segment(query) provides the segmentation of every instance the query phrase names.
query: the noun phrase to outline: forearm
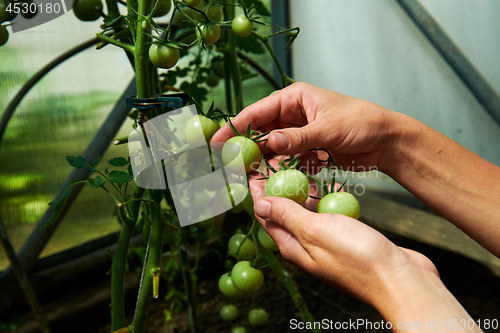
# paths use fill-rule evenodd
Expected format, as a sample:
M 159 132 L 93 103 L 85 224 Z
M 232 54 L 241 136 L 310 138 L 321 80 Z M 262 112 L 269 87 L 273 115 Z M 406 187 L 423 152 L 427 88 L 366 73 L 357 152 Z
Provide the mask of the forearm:
M 415 268 L 407 270 L 402 270 L 398 273 L 388 276 L 374 305 L 386 320 L 392 324 L 393 332 L 409 332 L 413 333 L 436 332 L 482 332 L 480 328 L 455 298 L 446 288 L 438 277 L 431 272 Z
M 500 256 L 500 215 L 500 168 L 485 160 L 448 138 L 422 123 L 402 114 L 396 114 L 394 139 L 389 153 L 386 154 L 381 169 L 407 189 L 431 208 L 453 223 L 497 256 Z

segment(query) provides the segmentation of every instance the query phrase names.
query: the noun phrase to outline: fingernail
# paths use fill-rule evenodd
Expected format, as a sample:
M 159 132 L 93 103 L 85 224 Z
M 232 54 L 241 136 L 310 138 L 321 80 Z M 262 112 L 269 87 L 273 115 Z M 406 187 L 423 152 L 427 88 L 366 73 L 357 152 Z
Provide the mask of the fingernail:
M 268 201 L 264 199 L 260 199 L 255 203 L 254 208 L 254 213 L 260 217 L 263 218 L 268 218 L 270 217 L 271 209 L 271 203 Z
M 286 135 L 280 132 L 273 132 L 273 137 L 278 147 L 283 149 L 288 148 L 289 144 L 289 143 L 288 139 Z

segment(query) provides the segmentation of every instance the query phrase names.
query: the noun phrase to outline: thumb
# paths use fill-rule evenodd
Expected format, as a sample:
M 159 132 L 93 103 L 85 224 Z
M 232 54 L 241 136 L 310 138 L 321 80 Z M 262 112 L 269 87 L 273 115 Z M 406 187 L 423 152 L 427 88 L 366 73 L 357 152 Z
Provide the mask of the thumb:
M 299 153 L 314 148 L 323 146 L 322 138 L 319 127 L 311 123 L 299 128 L 289 128 L 276 130 L 271 132 L 268 138 L 268 145 L 274 152 L 282 154 L 290 154 Z

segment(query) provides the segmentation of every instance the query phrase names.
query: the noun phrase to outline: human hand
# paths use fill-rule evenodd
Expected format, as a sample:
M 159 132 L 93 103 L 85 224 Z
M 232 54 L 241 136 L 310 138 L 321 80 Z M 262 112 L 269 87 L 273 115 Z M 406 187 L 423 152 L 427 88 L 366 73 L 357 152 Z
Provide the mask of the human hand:
M 267 141 L 260 144 L 264 154 L 271 151 L 280 154 L 291 154 L 302 153 L 309 149 L 318 148 L 328 149 L 332 154 L 337 165 L 355 171 L 365 171 L 381 167 L 382 158 L 387 151 L 391 152 L 389 145 L 392 141 L 394 130 L 389 124 L 398 114 L 368 101 L 354 98 L 304 83 L 296 83 L 249 106 L 240 112 L 232 121 L 238 131 L 243 132 L 250 122 L 252 129 L 264 132 L 271 131 Z M 225 125 L 212 137 L 212 143 L 223 142 L 234 135 L 229 125 Z
M 388 281 L 390 276 L 399 271 L 418 269 L 438 276 L 437 271 L 431 261 L 421 254 L 395 245 L 376 230 L 354 219 L 341 215 L 317 214 L 305 208 L 313 209 L 318 202 L 313 199 L 308 199 L 303 207 L 290 200 L 276 197 L 264 197 L 264 190 L 265 180 L 259 179 L 259 175 L 252 175 L 249 182 L 250 188 L 255 205 L 254 209 L 256 217 L 270 236 L 274 239 L 279 248 L 281 255 L 287 260 L 301 267 L 307 271 L 330 284 L 347 291 L 366 302 L 375 306 L 381 289 Z

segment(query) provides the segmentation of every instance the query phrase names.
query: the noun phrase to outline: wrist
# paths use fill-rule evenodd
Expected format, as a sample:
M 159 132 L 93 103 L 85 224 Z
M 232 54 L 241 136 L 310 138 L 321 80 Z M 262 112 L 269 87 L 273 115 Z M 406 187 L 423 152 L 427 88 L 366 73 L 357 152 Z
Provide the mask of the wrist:
M 433 272 L 417 266 L 409 265 L 383 275 L 380 291 L 372 304 L 387 321 L 391 323 L 394 332 L 447 332 L 447 324 L 470 320 L 470 316 L 443 284 L 438 276 Z M 481 332 L 480 328 L 469 329 L 465 328 L 456 330 L 460 332 Z

